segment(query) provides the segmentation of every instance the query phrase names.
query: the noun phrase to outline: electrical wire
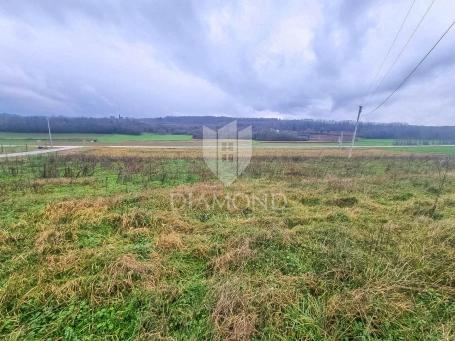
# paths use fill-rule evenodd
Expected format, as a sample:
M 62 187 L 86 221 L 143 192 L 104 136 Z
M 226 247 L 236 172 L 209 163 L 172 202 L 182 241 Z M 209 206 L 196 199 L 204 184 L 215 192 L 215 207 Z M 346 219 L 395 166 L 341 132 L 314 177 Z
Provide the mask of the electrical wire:
M 396 64 L 410 43 L 423 22 L 433 6 L 436 1 L 437 0 L 433 0 L 427 8 L 425 12 L 421 18 L 410 36 L 403 47 L 400 51 L 388 69 L 384 74 L 377 85 L 372 93 L 376 93 L 377 91 L 380 87 L 382 83 L 390 73 L 393 68 Z
M 433 51 L 437 46 L 449 32 L 453 27 L 455 24 L 455 20 L 454 20 L 444 33 L 443 33 L 437 41 L 421 60 L 419 62 L 411 71 L 400 83 L 395 90 L 392 91 L 381 103 L 368 113 L 369 114 L 370 114 L 376 111 L 384 105 L 392 96 L 398 92 L 401 88 L 411 77 L 428 57 Z
M 415 4 L 416 0 L 413 0 L 404 18 L 403 19 L 399 28 L 395 35 L 395 36 L 386 54 L 383 59 L 373 80 L 369 87 L 365 102 L 367 102 L 373 92 L 372 90 L 374 85 L 376 82 L 393 48 L 401 32 Z

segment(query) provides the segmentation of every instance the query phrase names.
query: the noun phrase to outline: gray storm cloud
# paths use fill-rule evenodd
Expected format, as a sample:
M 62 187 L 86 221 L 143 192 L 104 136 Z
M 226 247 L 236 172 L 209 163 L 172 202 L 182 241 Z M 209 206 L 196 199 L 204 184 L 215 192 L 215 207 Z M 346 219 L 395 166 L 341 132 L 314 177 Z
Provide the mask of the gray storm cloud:
M 0 2 L 0 112 L 27 114 L 76 115 L 102 116 L 119 113 L 132 116 L 207 115 L 257 116 L 295 118 L 354 119 L 357 106 L 363 101 L 373 78 L 411 2 L 388 0 L 263 1 L 54 1 L 48 0 L 26 1 Z M 455 102 L 453 87 L 455 76 L 455 29 L 444 40 L 406 86 L 381 109 L 365 119 L 372 121 L 395 121 L 424 124 L 455 124 Z M 448 0 L 437 0 L 400 60 L 367 104 L 366 112 L 390 93 L 440 36 L 454 18 L 455 2 Z M 385 67 L 399 51 L 432 0 L 417 0 Z

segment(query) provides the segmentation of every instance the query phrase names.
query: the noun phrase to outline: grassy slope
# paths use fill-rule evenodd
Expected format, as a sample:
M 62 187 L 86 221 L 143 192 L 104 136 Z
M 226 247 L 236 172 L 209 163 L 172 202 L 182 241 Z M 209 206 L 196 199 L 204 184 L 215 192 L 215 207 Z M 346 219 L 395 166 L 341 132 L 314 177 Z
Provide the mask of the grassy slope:
M 77 142 L 88 141 L 96 139 L 98 142 L 105 143 L 117 143 L 133 141 L 186 141 L 192 139 L 191 135 L 154 134 L 129 135 L 119 134 L 82 134 L 78 133 L 72 134 L 58 134 L 52 134 L 54 141 L 64 141 Z M 35 143 L 37 140 L 48 141 L 48 134 L 32 133 L 18 133 L 0 132 L 0 143 L 7 144 L 12 144 Z
M 453 165 L 435 216 L 429 215 L 437 190 L 437 159 L 357 158 L 350 161 L 338 157 L 270 158 L 268 152 L 254 159 L 242 179 L 225 189 L 215 181 L 200 159 L 180 154 L 170 155 L 168 159 L 124 159 L 120 154 L 111 159 L 99 155 L 93 175 L 71 179 L 63 176 L 65 169 L 83 169 L 92 167 L 91 155 L 82 161 L 76 154 L 66 159 L 35 158 L 30 165 L 19 167 L 23 175 L 12 175 L 10 167 L 0 169 L 0 337 L 21 338 L 64 338 L 69 339 L 114 337 L 122 339 L 171 337 L 179 340 L 220 338 L 243 339 L 350 339 L 354 338 L 407 339 L 452 339 L 455 331 L 454 273 L 455 177 Z M 285 193 L 288 202 L 271 209 L 259 204 L 250 209 L 243 207 L 221 207 L 196 199 L 193 205 L 170 205 L 170 195 L 181 199 L 189 194 L 211 201 L 238 193 L 253 193 L 262 199 L 273 193 Z M 58 165 L 59 178 L 39 179 L 45 163 L 48 172 Z M 117 171 L 120 165 L 129 172 Z
M 403 152 L 422 153 L 440 154 L 447 155 L 455 155 L 455 147 L 453 146 L 412 146 L 414 147 L 402 148 L 397 148 L 393 150 Z

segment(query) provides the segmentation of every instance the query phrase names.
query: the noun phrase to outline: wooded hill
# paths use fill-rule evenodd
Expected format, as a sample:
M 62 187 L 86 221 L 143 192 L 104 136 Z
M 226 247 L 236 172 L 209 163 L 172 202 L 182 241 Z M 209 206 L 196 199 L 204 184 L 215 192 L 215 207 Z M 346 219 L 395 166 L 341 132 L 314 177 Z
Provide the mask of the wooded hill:
M 171 116 L 156 118 L 126 118 L 119 116 L 113 116 L 100 118 L 86 117 L 75 117 L 53 116 L 50 120 L 53 133 L 94 133 L 139 134 L 147 132 L 152 133 L 181 134 L 190 134 L 195 138 L 202 138 L 202 126 L 207 126 L 211 128 L 218 128 L 236 119 L 240 128 L 251 125 L 253 129 L 253 138 L 259 140 L 306 140 L 310 134 L 339 134 L 343 132 L 347 135 L 353 131 L 354 121 L 333 121 L 304 119 L 300 120 L 288 120 L 268 118 L 244 118 L 205 116 Z M 383 123 L 361 122 L 359 127 L 358 136 L 366 138 L 411 140 L 435 140 L 447 143 L 455 143 L 455 126 L 422 126 L 397 123 Z M 47 132 L 47 122 L 44 116 L 24 116 L 8 114 L 0 114 L 0 131 L 13 132 L 29 132 L 40 133 Z

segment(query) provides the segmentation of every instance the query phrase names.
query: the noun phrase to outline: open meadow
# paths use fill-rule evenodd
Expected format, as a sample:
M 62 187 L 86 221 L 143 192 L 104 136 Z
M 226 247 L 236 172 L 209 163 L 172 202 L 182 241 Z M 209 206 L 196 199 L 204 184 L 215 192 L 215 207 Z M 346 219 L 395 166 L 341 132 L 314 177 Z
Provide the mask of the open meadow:
M 120 147 L 129 146 L 134 147 L 161 148 L 201 148 L 202 139 L 194 139 L 191 135 L 179 134 L 162 134 L 146 133 L 134 135 L 130 134 L 101 134 L 79 133 L 54 133 L 52 137 L 54 146 L 103 147 L 101 146 Z M 399 141 L 392 139 L 382 139 L 358 138 L 355 144 L 355 148 L 372 150 L 377 149 L 393 153 L 414 153 L 444 155 L 455 155 L 455 145 L 441 145 L 435 140 L 425 140 L 426 144 L 404 145 L 398 145 Z M 50 148 L 51 144 L 47 133 L 30 133 L 0 132 L 0 158 L 6 154 L 25 152 L 34 150 L 40 147 Z M 277 149 L 281 150 L 300 149 L 346 149 L 352 144 L 345 140 L 341 146 L 336 142 L 292 141 L 253 141 L 254 148 L 261 149 Z
M 107 134 L 85 133 L 53 133 L 52 138 L 55 145 L 69 145 L 67 144 L 82 145 L 88 144 L 92 145 L 100 144 L 143 143 L 161 141 L 192 141 L 192 135 L 160 134 L 147 133 L 134 135 L 122 134 Z M 50 145 L 49 136 L 47 133 L 27 133 L 5 132 L 0 132 L 0 145 Z
M 31 157 L 0 159 L 0 339 L 14 339 L 225 340 L 327 340 L 380 339 L 453 340 L 455 336 L 455 160 L 453 155 L 438 155 L 356 150 L 352 159 L 347 159 L 345 150 L 320 150 L 255 148 L 252 161 L 237 181 L 225 188 L 205 165 L 200 149 L 157 150 L 94 148 Z

